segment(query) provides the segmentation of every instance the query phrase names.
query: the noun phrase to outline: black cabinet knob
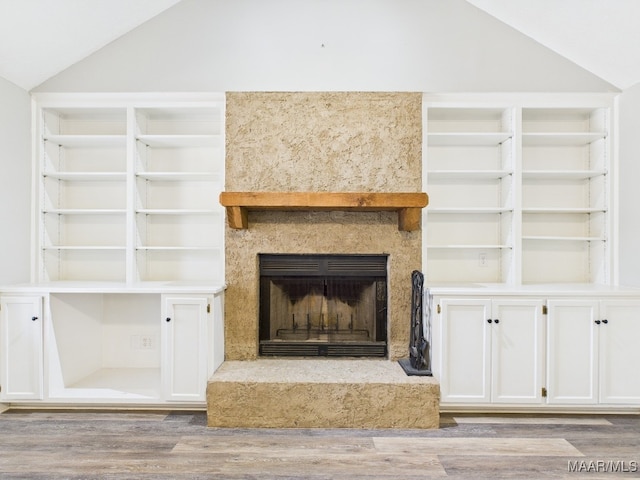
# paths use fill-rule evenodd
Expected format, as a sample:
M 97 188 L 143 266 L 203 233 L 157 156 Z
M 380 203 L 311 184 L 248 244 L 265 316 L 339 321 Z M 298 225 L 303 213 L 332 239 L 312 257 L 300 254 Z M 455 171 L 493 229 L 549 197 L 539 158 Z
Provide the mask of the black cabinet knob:
M 34 321 L 38 320 L 38 317 L 37 316 L 33 316 L 31 320 Z
M 608 324 L 608 320 L 607 319 L 603 319 L 602 322 L 604 324 Z
M 495 319 L 494 322 L 494 323 L 498 324 L 500 322 L 499 319 Z
M 171 320 L 170 316 L 169 318 L 168 316 L 166 319 L 166 322 L 170 322 Z
M 600 320 L 595 320 L 595 323 L 599 325 L 601 322 Z
M 487 321 L 488 323 L 492 323 L 492 319 L 487 319 Z

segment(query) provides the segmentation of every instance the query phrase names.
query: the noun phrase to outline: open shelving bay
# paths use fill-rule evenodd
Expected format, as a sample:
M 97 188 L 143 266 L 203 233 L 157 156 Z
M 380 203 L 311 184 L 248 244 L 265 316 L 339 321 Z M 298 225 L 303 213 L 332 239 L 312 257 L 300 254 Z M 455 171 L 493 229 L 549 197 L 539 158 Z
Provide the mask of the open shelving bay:
M 160 405 L 205 405 L 206 380 L 224 360 L 223 310 L 224 282 L 224 210 L 217 200 L 224 187 L 224 94 L 42 94 L 33 94 L 34 164 L 33 266 L 31 283 L 4 288 L 0 297 L 0 330 L 20 332 L 33 340 L 20 345 L 13 335 L 4 335 L 4 361 L 0 361 L 1 400 L 9 402 Z M 8 361 L 13 358 L 36 358 L 38 362 Z
M 71 101 L 63 96 L 43 94 L 37 97 L 33 116 L 40 137 L 36 141 L 38 181 L 38 218 L 36 223 L 38 258 L 33 277 L 39 281 L 109 281 L 126 282 L 149 281 L 208 281 L 222 283 L 224 278 L 223 252 L 224 212 L 216 200 L 224 185 L 224 95 L 178 95 L 156 98 L 95 96 Z
M 426 95 L 423 107 L 423 123 L 425 127 L 423 180 L 430 198 L 430 206 L 424 211 L 425 231 L 423 239 L 426 277 L 432 283 L 476 283 L 523 284 L 584 283 L 608 284 L 612 282 L 612 262 L 614 246 L 611 238 L 612 172 L 612 96 L 496 96 L 493 102 L 489 96 L 460 98 Z
M 514 242 L 511 226 L 514 216 L 515 121 L 513 111 L 503 108 L 471 108 L 462 106 L 454 108 L 428 107 L 425 124 L 427 188 L 431 204 L 426 210 L 427 278 L 442 282 L 455 282 L 463 278 L 470 282 L 498 282 L 514 276 Z

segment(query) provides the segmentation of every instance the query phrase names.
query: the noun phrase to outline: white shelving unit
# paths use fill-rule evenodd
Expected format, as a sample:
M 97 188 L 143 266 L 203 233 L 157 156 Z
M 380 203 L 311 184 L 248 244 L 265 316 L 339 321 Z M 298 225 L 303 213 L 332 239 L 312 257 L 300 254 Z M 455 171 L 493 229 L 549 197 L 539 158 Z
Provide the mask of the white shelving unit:
M 558 282 L 593 283 L 609 283 L 608 242 L 610 238 L 608 225 L 610 204 L 609 195 L 610 132 L 609 109 L 604 107 L 588 108 L 522 108 L 522 219 L 523 283 Z
M 180 109 L 148 108 L 136 110 L 136 161 L 135 168 L 136 188 L 135 213 L 136 235 L 135 244 L 137 269 L 134 275 L 141 281 L 158 279 L 169 280 L 207 280 L 213 271 L 218 270 L 223 258 L 223 238 L 224 224 L 223 211 L 216 199 L 223 188 L 224 159 L 222 155 L 223 144 L 221 108 L 184 108 Z
M 217 199 L 224 186 L 224 95 L 172 95 L 140 96 L 43 94 L 35 96 L 34 117 L 36 131 L 38 214 L 35 226 L 37 258 L 33 281 L 105 281 L 130 282 L 148 281 L 223 282 L 224 212 Z
M 514 109 L 510 108 L 477 108 L 461 107 L 435 107 L 426 109 L 425 138 L 427 189 L 431 202 L 426 211 L 427 278 L 445 282 L 498 282 L 513 281 L 515 274 L 513 223 L 515 204 L 515 184 L 514 179 L 516 162 Z
M 423 111 L 425 128 L 423 179 L 431 201 L 424 214 L 425 232 L 423 237 L 426 279 L 432 284 L 448 283 L 551 284 L 556 283 L 613 284 L 612 193 L 612 98 L 608 96 L 527 95 L 497 96 L 425 96 Z
M 224 359 L 224 210 L 217 200 L 224 185 L 224 94 L 35 94 L 33 98 L 34 164 L 33 266 L 31 283 L 3 288 L 0 299 L 0 335 L 5 341 L 0 361 L 0 401 L 38 404 L 206 405 L 206 381 Z M 32 366 L 24 363 L 23 359 L 35 359 Z
M 636 363 L 637 349 L 628 339 L 637 338 L 640 291 L 617 285 L 616 218 L 615 96 L 603 94 L 556 94 L 436 95 L 423 96 L 423 184 L 431 202 L 423 212 L 423 271 L 433 299 L 433 375 L 441 381 L 443 411 L 478 409 L 515 412 L 526 411 L 594 411 L 612 409 L 639 411 L 640 382 L 629 380 L 628 366 Z
M 125 281 L 126 235 L 127 148 L 127 112 L 125 108 L 61 108 L 44 108 L 40 111 L 39 162 L 40 181 L 39 186 L 39 242 L 42 279 L 55 281 L 68 279 L 87 280 L 103 279 Z

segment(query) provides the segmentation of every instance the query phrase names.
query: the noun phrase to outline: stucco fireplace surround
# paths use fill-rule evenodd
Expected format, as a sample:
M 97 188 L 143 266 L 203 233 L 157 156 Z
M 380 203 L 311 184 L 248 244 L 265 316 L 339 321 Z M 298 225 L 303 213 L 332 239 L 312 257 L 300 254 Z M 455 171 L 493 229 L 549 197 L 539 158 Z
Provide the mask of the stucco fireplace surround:
M 384 193 L 421 191 L 421 93 L 227 93 L 226 122 L 226 169 L 225 190 L 231 192 L 360 192 Z M 226 228 L 226 279 L 225 330 L 226 359 L 231 360 L 255 359 L 258 355 L 258 253 L 389 254 L 389 318 L 388 325 L 389 359 L 397 359 L 407 355 L 411 296 L 411 271 L 421 268 L 421 234 L 419 230 L 399 231 L 396 211 L 298 211 L 267 210 L 249 212 L 249 229 Z
M 226 272 L 225 313 L 225 361 L 209 382 L 207 392 L 208 426 L 273 427 L 437 428 L 439 421 L 439 384 L 431 377 L 407 376 L 396 361 L 408 355 L 411 308 L 411 273 L 421 269 L 421 232 L 414 211 L 378 208 L 311 208 L 241 209 L 237 203 L 235 211 L 228 208 L 225 241 Z M 262 194 L 308 192 L 306 202 L 317 193 L 357 192 L 356 205 L 379 200 L 378 194 L 421 193 L 422 101 L 421 93 L 309 93 L 231 92 L 227 94 L 225 191 Z M 260 254 L 383 255 L 387 260 L 387 359 L 282 359 L 259 356 L 259 264 Z

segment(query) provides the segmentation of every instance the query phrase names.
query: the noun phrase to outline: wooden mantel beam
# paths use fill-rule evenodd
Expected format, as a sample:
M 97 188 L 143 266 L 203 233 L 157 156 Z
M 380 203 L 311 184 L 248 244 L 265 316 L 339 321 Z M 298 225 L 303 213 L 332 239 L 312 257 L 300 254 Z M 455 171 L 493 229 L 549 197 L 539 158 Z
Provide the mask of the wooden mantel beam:
M 426 193 L 380 193 L 330 192 L 221 192 L 220 197 L 220 203 L 226 208 L 229 227 L 236 229 L 248 229 L 248 211 L 257 210 L 275 210 L 288 211 L 292 210 L 329 211 L 333 210 L 346 211 L 398 211 L 398 228 L 402 231 L 412 231 L 420 229 L 421 209 L 428 205 L 428 197 Z

